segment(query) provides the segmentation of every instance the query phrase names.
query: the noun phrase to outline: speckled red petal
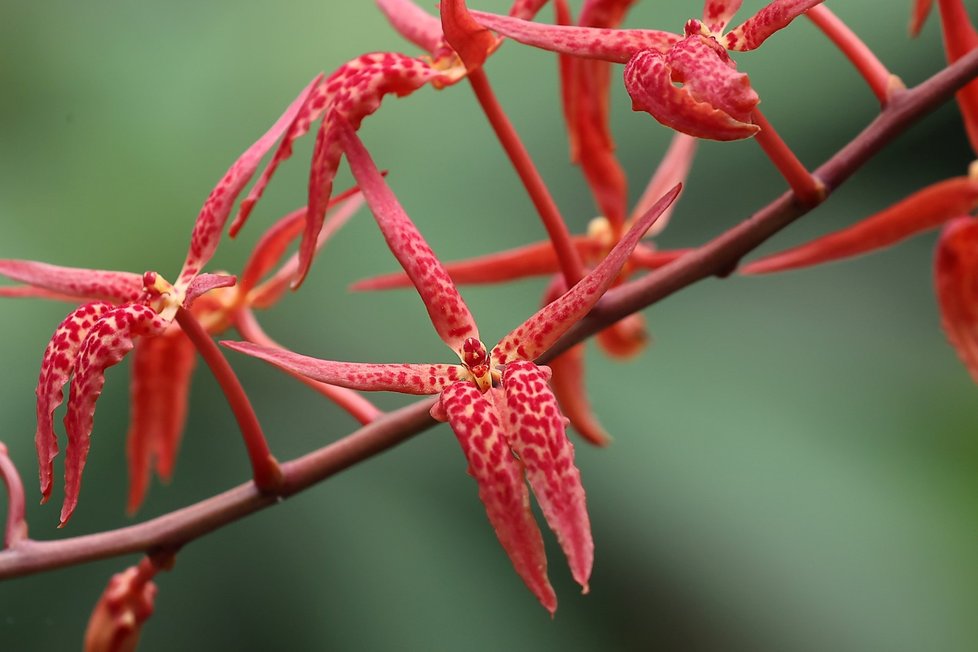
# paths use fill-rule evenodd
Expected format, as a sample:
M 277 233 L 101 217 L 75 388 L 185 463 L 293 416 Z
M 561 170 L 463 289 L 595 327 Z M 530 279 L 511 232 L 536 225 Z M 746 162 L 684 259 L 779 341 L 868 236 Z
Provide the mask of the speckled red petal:
M 703 12 L 703 22 L 709 31 L 715 34 L 720 34 L 726 27 L 732 18 L 741 7 L 742 0 L 705 0 Z
M 935 264 L 935 278 L 936 292 L 941 313 L 941 319 L 946 335 L 974 380 L 978 383 L 978 221 L 969 217 L 963 217 L 948 223 L 942 232 L 938 243 Z
M 547 577 L 545 553 L 541 534 L 530 509 L 529 496 L 520 462 L 513 457 L 494 404 L 471 383 L 454 383 L 442 393 L 439 404 L 452 428 L 468 461 L 468 471 L 478 484 L 480 497 L 486 509 L 487 515 L 501 544 L 514 565 L 515 570 L 548 611 L 554 614 L 558 601 Z
M 752 17 L 722 37 L 721 42 L 727 49 L 741 51 L 749 51 L 759 47 L 766 39 L 789 24 L 797 17 L 816 5 L 820 4 L 825 0 L 776 0 L 759 11 Z
M 978 206 L 978 181 L 965 177 L 958 177 L 928 186 L 893 205 L 853 225 L 794 248 L 762 258 L 745 266 L 741 271 L 745 274 L 764 274 L 811 266 L 864 254 L 890 246 L 923 231 L 938 227 L 950 219 L 966 214 Z
M 532 360 L 544 352 L 562 335 L 588 312 L 612 284 L 637 244 L 654 221 L 672 202 L 681 190 L 681 186 L 677 186 L 659 200 L 651 209 L 634 224 L 597 267 L 566 293 L 540 310 L 499 342 L 492 352 L 493 363 L 502 364 L 515 360 Z
M 209 261 L 215 252 L 235 200 L 256 171 L 261 159 L 293 124 L 320 79 L 316 77 L 297 97 L 269 130 L 234 162 L 205 201 L 193 228 L 188 253 L 177 282 L 178 287 L 185 288 Z
M 442 34 L 441 24 L 437 18 L 427 13 L 411 0 L 376 0 L 378 7 L 398 33 L 405 38 L 430 54 L 435 52 L 441 44 Z
M 37 398 L 36 407 L 37 426 L 35 440 L 39 464 L 40 488 L 43 503 L 49 499 L 53 482 L 53 460 L 58 451 L 57 439 L 53 428 L 53 412 L 63 401 L 63 388 L 73 372 L 78 354 L 90 330 L 101 317 L 114 308 L 110 303 L 96 302 L 81 306 L 70 313 L 56 329 L 43 354 L 40 375 L 35 393 Z
M 179 329 L 172 327 L 163 335 L 136 339 L 131 369 L 132 381 L 130 387 L 130 421 L 127 436 L 127 458 L 129 473 L 129 491 L 126 510 L 131 514 L 135 513 L 142 503 L 148 486 L 151 466 L 155 462 L 156 472 L 164 480 L 170 480 L 185 423 L 190 383 L 196 355 L 194 345 Z
M 655 30 L 623 30 L 570 26 L 548 25 L 472 10 L 471 15 L 480 23 L 500 34 L 524 44 L 555 52 L 618 63 L 625 63 L 637 52 L 650 49 L 661 52 L 668 51 L 680 38 L 677 34 Z
M 413 282 L 426 307 L 432 323 L 439 335 L 452 350 L 459 353 L 465 338 L 478 338 L 478 329 L 468 308 L 444 267 L 403 209 L 377 169 L 362 143 L 350 127 L 343 124 L 338 130 L 352 171 L 372 211 L 390 249 Z
M 442 364 L 378 364 L 343 362 L 324 360 L 298 354 L 287 350 L 260 346 L 246 342 L 221 341 L 223 346 L 265 361 L 288 372 L 298 374 L 317 381 L 361 391 L 390 391 L 416 395 L 434 394 L 460 379 L 463 368 L 458 365 Z
M 121 302 L 133 301 L 143 294 L 143 281 L 141 275 L 132 273 L 57 266 L 34 261 L 6 259 L 0 261 L 0 274 L 13 280 L 61 294 L 73 296 L 82 299 Z
M 89 450 L 95 407 L 104 385 L 104 373 L 107 368 L 116 364 L 133 348 L 135 338 L 146 335 L 156 335 L 162 333 L 167 325 L 152 309 L 140 304 L 130 304 L 106 312 L 91 329 L 84 341 L 76 359 L 65 422 L 68 441 L 65 465 L 65 499 L 61 514 L 61 526 L 69 520 L 77 504 L 83 470 Z

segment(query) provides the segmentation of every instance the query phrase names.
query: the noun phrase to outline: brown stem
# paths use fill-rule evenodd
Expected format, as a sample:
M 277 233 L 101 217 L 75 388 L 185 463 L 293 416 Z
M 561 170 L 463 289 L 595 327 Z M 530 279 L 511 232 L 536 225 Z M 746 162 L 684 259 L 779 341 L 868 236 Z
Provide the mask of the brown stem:
M 240 429 L 252 467 L 254 482 L 261 491 L 273 493 L 277 493 L 282 483 L 282 473 L 277 461 L 271 453 L 257 417 L 245 392 L 233 370 L 221 351 L 194 316 L 182 307 L 177 310 L 176 319 L 184 333 L 189 337 L 207 364 L 223 391 Z
M 246 483 L 216 496 L 141 524 L 96 534 L 49 542 L 23 541 L 17 548 L 0 552 L 0 580 L 139 551 L 155 552 L 175 549 L 203 535 L 275 503 L 278 498 L 259 492 L 252 483 Z M 788 192 L 745 221 L 710 242 L 642 278 L 610 292 L 587 318 L 563 337 L 540 361 L 544 361 L 618 320 L 704 278 L 733 269 L 740 258 L 806 212 Z M 882 114 L 851 142 L 816 171 L 829 191 L 839 186 L 893 138 L 950 97 L 978 74 L 978 49 L 911 90 L 896 94 Z M 400 443 L 435 424 L 428 412 L 434 401 L 428 398 L 382 417 L 345 438 L 283 465 L 282 496 L 289 496 Z
M 0 441 L 0 477 L 6 486 L 8 497 L 7 515 L 4 540 L 6 549 L 11 549 L 28 539 L 28 529 L 25 517 L 25 495 L 21 479 L 17 470 L 9 456 L 6 446 Z

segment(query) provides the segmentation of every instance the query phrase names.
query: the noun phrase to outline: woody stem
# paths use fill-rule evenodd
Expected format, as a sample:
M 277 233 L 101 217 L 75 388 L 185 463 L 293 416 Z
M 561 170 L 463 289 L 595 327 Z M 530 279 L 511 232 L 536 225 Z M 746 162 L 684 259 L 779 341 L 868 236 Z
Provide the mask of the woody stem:
M 753 122 L 761 129 L 754 138 L 788 183 L 797 200 L 804 205 L 811 206 L 819 204 L 825 197 L 825 189 L 823 184 L 809 172 L 760 111 L 756 108 L 753 112 Z
M 254 483 L 261 491 L 275 493 L 280 489 L 282 481 L 282 471 L 277 461 L 271 453 L 257 417 L 249 400 L 235 373 L 218 347 L 193 315 L 182 307 L 177 312 L 176 319 L 182 330 L 191 340 L 218 382 L 235 417 L 242 435 L 252 467 Z
M 514 127 L 503 110 L 492 89 L 485 71 L 481 68 L 468 74 L 468 79 L 483 110 L 528 193 L 541 219 L 555 250 L 561 270 L 568 287 L 575 285 L 584 275 L 582 262 L 572 241 L 568 228 L 547 188 Z
M 4 541 L 6 549 L 11 549 L 28 538 L 28 529 L 25 517 L 25 498 L 23 486 L 18 472 L 8 454 L 6 446 L 0 441 L 0 476 L 7 488 L 8 500 L 7 516 Z
M 805 15 L 831 40 L 850 61 L 865 80 L 884 108 L 887 104 L 892 94 L 897 91 L 905 90 L 903 82 L 889 71 L 870 49 L 852 30 L 827 7 L 823 5 L 818 5 L 808 10 Z

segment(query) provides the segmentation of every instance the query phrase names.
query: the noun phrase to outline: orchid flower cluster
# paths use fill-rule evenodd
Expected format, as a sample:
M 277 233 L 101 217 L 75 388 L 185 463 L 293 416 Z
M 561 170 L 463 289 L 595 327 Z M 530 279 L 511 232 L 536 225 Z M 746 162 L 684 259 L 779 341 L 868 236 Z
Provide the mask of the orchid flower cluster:
M 583 484 L 566 425 L 589 443 L 604 446 L 611 440 L 592 410 L 585 386 L 583 342 L 562 342 L 610 290 L 647 271 L 668 267 L 697 254 L 697 248 L 661 250 L 650 240 L 667 225 L 693 162 L 697 140 L 755 139 L 785 179 L 796 206 L 813 207 L 832 189 L 804 167 L 758 109 L 759 95 L 728 53 L 754 50 L 802 15 L 812 20 L 847 56 L 884 107 L 906 89 L 820 0 L 775 0 L 731 30 L 740 0 L 709 0 L 681 32 L 620 28 L 634 0 L 585 0 L 575 21 L 565 0 L 554 0 L 555 23 L 536 20 L 547 0 L 516 0 L 506 16 L 470 10 L 464 0 L 443 0 L 435 17 L 408 0 L 376 0 L 395 30 L 424 52 L 419 56 L 385 52 L 364 54 L 311 81 L 270 129 L 234 162 L 206 200 L 192 228 L 188 253 L 172 284 L 154 270 L 141 273 L 69 268 L 34 261 L 0 260 L 0 274 L 20 284 L 0 287 L 0 296 L 45 298 L 74 304 L 44 349 L 36 392 L 36 442 L 42 503 L 52 496 L 58 442 L 54 418 L 68 384 L 64 496 L 59 523 L 64 527 L 76 510 L 105 372 L 132 351 L 131 411 L 127 443 L 130 513 L 136 513 L 149 488 L 151 468 L 166 481 L 173 473 L 186 415 L 190 378 L 198 352 L 217 378 L 238 421 L 258 492 L 285 496 L 293 479 L 273 455 L 245 392 L 213 337 L 234 329 L 243 341 L 221 341 L 225 348 L 261 359 L 309 385 L 366 425 L 388 417 L 360 393 L 378 391 L 435 396 L 429 414 L 453 429 L 495 534 L 521 580 L 552 615 L 558 600 L 549 580 L 542 535 L 529 505 L 531 491 L 563 551 L 574 579 L 587 593 L 594 559 L 594 544 Z M 467 81 L 537 209 L 548 239 L 518 248 L 443 264 L 398 200 L 357 135 L 365 118 L 377 111 L 386 95 L 407 96 L 426 86 L 443 89 Z M 358 280 L 353 289 L 377 291 L 410 286 L 418 292 L 436 332 L 459 360 L 393 364 L 315 359 L 283 348 L 260 327 L 254 310 L 271 308 L 289 287 L 299 289 L 322 246 L 365 202 L 403 272 Z M 974 291 L 978 265 L 978 226 L 970 214 L 978 205 L 978 166 L 968 174 L 932 185 L 839 232 L 747 264 L 739 271 L 753 275 L 815 265 L 884 248 L 927 229 L 943 226 L 935 259 L 936 286 L 946 335 L 978 382 L 978 305 Z M 488 60 L 506 39 L 557 53 L 570 159 L 580 167 L 599 212 L 583 234 L 572 234 L 487 79 Z M 231 237 L 242 231 L 279 166 L 318 120 L 305 205 L 278 220 L 261 236 L 240 275 L 206 271 L 229 223 Z M 170 568 L 177 550 L 154 550 L 137 565 L 112 578 L 90 621 L 85 650 L 132 650 L 154 606 L 156 573 Z M 609 106 L 614 64 L 623 64 L 623 82 L 634 106 L 676 133 L 636 205 L 629 207 L 627 177 L 614 152 Z M 531 276 L 552 277 L 539 310 L 489 347 L 456 285 L 506 282 Z M 643 317 L 635 312 L 598 330 L 597 341 L 609 355 L 625 358 L 639 354 L 649 339 Z M 978 47 L 978 37 L 960 0 L 937 0 L 950 63 Z M 0 444 L 0 472 L 11 496 L 5 542 L 12 553 L 28 541 L 20 479 Z M 956 95 L 969 137 L 978 154 L 978 81 L 970 82 Z M 334 194 L 334 181 L 345 156 L 357 186 Z M 911 32 L 920 30 L 932 3 L 916 0 Z M 235 203 L 269 151 L 271 158 L 231 219 Z M 282 262 L 298 238 L 298 251 Z

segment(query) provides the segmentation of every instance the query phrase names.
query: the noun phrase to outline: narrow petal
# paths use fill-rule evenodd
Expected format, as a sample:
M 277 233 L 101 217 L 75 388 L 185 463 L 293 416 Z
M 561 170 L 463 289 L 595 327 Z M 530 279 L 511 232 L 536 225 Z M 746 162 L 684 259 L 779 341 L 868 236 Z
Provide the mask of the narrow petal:
M 341 362 L 318 359 L 278 348 L 260 346 L 247 342 L 221 341 L 223 346 L 265 361 L 287 372 L 301 375 L 323 383 L 364 391 L 389 391 L 417 395 L 435 394 L 454 382 L 462 379 L 465 369 L 458 365 L 440 364 L 380 364 Z
M 379 173 L 363 144 L 347 124 L 337 129 L 353 173 L 372 211 L 389 247 L 414 284 L 426 307 L 433 325 L 441 338 L 454 352 L 459 353 L 465 339 L 470 337 L 478 339 L 478 331 L 472 315 L 444 267 L 398 202 L 395 196 Z
M 189 309 L 197 298 L 213 290 L 220 288 L 232 287 L 236 284 L 237 279 L 234 275 L 212 274 L 200 274 L 191 281 L 187 289 L 183 304 L 185 308 Z
M 547 25 L 479 11 L 471 11 L 472 16 L 479 22 L 500 34 L 524 44 L 555 52 L 563 53 L 579 57 L 598 59 L 615 63 L 626 63 L 635 53 L 649 49 L 662 53 L 667 51 L 682 38 L 674 33 L 655 30 L 624 30 L 554 25 Z
M 65 466 L 65 499 L 61 514 L 61 527 L 68 521 L 77 504 L 83 470 L 89 449 L 95 406 L 104 385 L 104 373 L 107 368 L 116 364 L 133 348 L 135 337 L 161 334 L 167 325 L 152 309 L 140 304 L 131 304 L 108 311 L 89 332 L 78 354 L 72 381 L 65 423 L 68 439 Z
M 948 61 L 952 64 L 978 46 L 978 36 L 962 0 L 943 0 L 938 3 L 941 18 L 944 43 Z M 974 151 L 978 153 L 978 80 L 969 83 L 956 93 L 956 99 L 964 121 L 969 140 Z
M 800 268 L 860 255 L 890 246 L 919 233 L 939 226 L 950 219 L 969 212 L 978 206 L 978 179 L 973 180 L 967 177 L 959 177 L 931 185 L 915 193 L 886 209 L 848 227 L 794 248 L 762 258 L 745 266 L 741 271 L 745 274 L 762 274 Z
M 600 264 L 565 294 L 536 313 L 499 342 L 492 352 L 493 363 L 504 364 L 513 360 L 533 360 L 545 351 L 574 324 L 587 314 L 614 281 L 640 239 L 658 216 L 666 209 L 679 193 L 681 187 L 677 186 L 664 196 L 640 219 L 632 227 L 614 247 Z
M 403 37 L 432 55 L 440 46 L 442 38 L 442 29 L 439 20 L 426 12 L 411 0 L 376 0 L 377 5 L 396 31 Z
M 134 273 L 65 267 L 32 261 L 6 259 L 0 261 L 0 274 L 13 280 L 61 294 L 92 300 L 98 299 L 116 302 L 134 301 L 141 296 L 144 290 L 142 276 Z
M 665 155 L 651 178 L 649 183 L 633 209 L 630 220 L 634 220 L 645 213 L 651 205 L 669 189 L 680 183 L 685 185 L 693 160 L 697 144 L 697 139 L 684 133 L 675 133 Z M 664 230 L 676 205 L 675 201 L 660 217 L 649 230 L 647 237 L 653 237 Z
M 680 257 L 694 250 L 692 249 L 659 250 L 640 243 L 633 252 L 630 258 L 630 263 L 638 267 L 645 269 L 656 269 L 670 263 Z
M 562 412 L 568 419 L 575 431 L 591 444 L 603 447 L 608 445 L 611 440 L 610 436 L 594 415 L 589 401 L 585 384 L 584 364 L 585 344 L 578 344 L 550 361 L 553 376 L 551 380 L 552 389 Z
M 509 11 L 509 16 L 525 20 L 531 20 L 542 8 L 548 0 L 514 0 Z
M 277 220 L 260 238 L 253 249 L 250 256 L 243 269 L 238 287 L 240 292 L 245 295 L 251 291 L 261 280 L 279 261 L 288 247 L 303 232 L 307 207 L 303 207 L 289 213 Z
M 476 22 L 469 12 L 463 0 L 441 0 L 440 7 L 442 30 L 446 40 L 459 56 L 469 72 L 481 67 L 489 55 L 498 45 L 498 39 L 491 34 L 487 28 Z
M 110 303 L 96 302 L 81 306 L 70 313 L 58 326 L 44 352 L 38 384 L 35 392 L 37 397 L 36 408 L 37 425 L 35 441 L 38 456 L 42 502 L 46 502 L 50 497 L 53 481 L 53 460 L 59 450 L 53 424 L 53 413 L 63 400 L 63 388 L 74 370 L 78 354 L 90 330 L 99 319 L 114 307 Z
M 617 28 L 621 23 L 636 0 L 585 0 L 582 6 L 578 24 L 585 26 L 607 28 Z
M 520 462 L 513 457 L 497 413 L 496 406 L 471 383 L 454 383 L 442 392 L 439 405 L 455 433 L 468 462 L 468 471 L 478 484 L 480 497 L 486 509 L 489 520 L 501 544 L 514 565 L 515 570 L 548 611 L 554 614 L 557 604 L 556 596 L 547 578 L 545 553 L 541 534 L 530 509 L 529 496 Z
M 935 264 L 935 277 L 936 291 L 941 313 L 941 319 L 946 335 L 974 380 L 978 383 L 978 284 L 978 221 L 969 217 L 962 217 L 948 223 L 941 233 L 937 248 Z
M 649 50 L 638 53 L 629 61 L 624 73 L 625 86 L 633 102 L 633 110 L 647 112 L 664 125 L 692 136 L 717 140 L 734 140 L 750 137 L 760 129 L 750 122 L 751 114 L 759 99 L 751 87 L 747 75 L 736 71 L 733 61 L 712 39 L 698 35 L 693 35 L 685 39 L 665 55 Z
M 185 288 L 209 261 L 216 250 L 225 224 L 229 216 L 233 203 L 255 172 L 261 159 L 292 125 L 305 106 L 313 90 L 322 78 L 317 76 L 299 95 L 270 129 L 235 161 L 205 201 L 195 223 L 187 256 L 176 285 L 179 289 Z
M 315 253 L 318 234 L 322 228 L 342 150 L 338 140 L 339 123 L 344 122 L 354 130 L 358 129 L 362 120 L 378 109 L 385 95 L 393 93 L 399 97 L 407 95 L 441 75 L 425 61 L 393 53 L 376 53 L 363 55 L 343 66 L 325 82 L 330 95 L 327 101 L 327 111 L 317 136 L 310 169 L 308 211 L 305 230 L 300 248 L 300 268 L 293 286 L 298 287 L 306 275 Z
M 548 524 L 555 533 L 566 556 L 574 578 L 586 592 L 593 563 L 594 548 L 580 473 L 574 463 L 574 450 L 564 431 L 564 419 L 559 410 L 555 396 L 548 386 L 550 370 L 528 362 L 519 361 L 506 366 L 503 379 L 506 403 L 504 428 L 512 446 L 526 470 L 526 476 Z
M 73 303 L 78 303 L 80 299 L 79 297 L 61 293 L 30 285 L 17 285 L 0 287 L 0 298 L 36 298 Z
M 812 7 L 820 4 L 825 0 L 775 0 L 745 22 L 722 37 L 721 41 L 727 49 L 741 51 L 748 51 L 759 47 L 766 39 L 789 24 L 797 17 Z
M 132 380 L 130 388 L 130 420 L 127 438 L 127 457 L 129 472 L 129 492 L 126 510 L 133 515 L 142 503 L 148 486 L 151 466 L 155 460 L 156 473 L 167 482 L 171 477 L 184 426 L 192 372 L 195 364 L 195 349 L 188 337 L 175 326 L 161 336 L 140 338 L 136 341 L 131 370 Z
M 721 34 L 732 18 L 740 8 L 743 0 L 706 0 L 704 4 L 703 17 L 703 22 L 710 32 L 717 35 Z
M 909 30 L 911 37 L 917 37 L 927 18 L 932 7 L 933 0 L 914 0 L 913 8 Z

